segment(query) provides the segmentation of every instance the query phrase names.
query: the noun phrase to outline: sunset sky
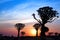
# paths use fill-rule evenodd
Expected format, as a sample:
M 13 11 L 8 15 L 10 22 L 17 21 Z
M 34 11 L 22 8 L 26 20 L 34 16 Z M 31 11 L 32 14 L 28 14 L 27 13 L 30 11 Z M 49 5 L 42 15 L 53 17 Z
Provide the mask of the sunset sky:
M 60 12 L 60 0 L 0 0 L 0 34 L 6 35 L 9 36 L 14 35 L 12 36 L 17 36 L 17 31 L 15 27 L 13 26 L 17 23 L 24 23 L 25 25 L 24 29 L 20 30 L 23 31 L 26 33 L 25 36 L 35 36 L 36 32 L 36 31 L 33 27 L 34 24 L 38 22 L 35 20 L 34 19 L 32 16 L 33 13 L 35 13 L 37 18 L 39 18 L 38 15 L 37 11 L 35 10 L 37 10 L 41 7 L 48 6 L 53 7 L 53 9 L 57 11 L 59 14 Z M 55 20 L 55 21 L 51 23 L 47 23 L 46 25 L 50 30 L 48 31 L 52 32 L 56 32 L 60 33 L 60 17 L 59 18 Z M 60 16 L 60 14 L 58 15 Z M 39 32 L 40 34 L 40 31 Z

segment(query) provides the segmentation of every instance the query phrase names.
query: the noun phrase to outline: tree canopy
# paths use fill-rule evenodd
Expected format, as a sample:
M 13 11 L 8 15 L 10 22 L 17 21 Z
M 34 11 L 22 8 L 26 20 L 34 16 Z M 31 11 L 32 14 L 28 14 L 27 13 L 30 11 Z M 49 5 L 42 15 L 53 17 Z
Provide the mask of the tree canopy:
M 19 23 L 18 23 L 14 26 L 19 30 L 20 30 L 24 28 L 25 24 Z
M 48 6 L 40 8 L 37 10 L 38 14 L 42 20 L 42 21 L 44 24 L 48 22 L 49 21 L 51 21 L 54 17 L 58 17 L 57 14 L 58 14 L 56 10 L 53 10 L 53 8 Z

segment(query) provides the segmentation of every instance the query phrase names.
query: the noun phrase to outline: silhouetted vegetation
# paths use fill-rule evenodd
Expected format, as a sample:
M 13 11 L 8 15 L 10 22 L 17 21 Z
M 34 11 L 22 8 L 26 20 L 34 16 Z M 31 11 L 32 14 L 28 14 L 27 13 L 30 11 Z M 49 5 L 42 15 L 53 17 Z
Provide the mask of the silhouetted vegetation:
M 53 22 L 55 20 L 55 18 L 58 18 L 58 16 L 57 16 L 58 13 L 57 12 L 56 10 L 53 10 L 53 8 L 48 6 L 40 8 L 37 10 L 38 14 L 41 20 L 38 19 L 36 18 L 34 13 L 32 14 L 35 20 L 37 20 L 40 24 L 41 25 L 41 34 L 40 34 L 41 40 L 45 40 L 46 35 L 45 35 L 45 32 L 48 32 L 49 30 L 47 27 L 45 27 L 45 25 L 47 22 Z M 42 20 L 42 21 L 41 21 Z
M 23 32 L 22 30 L 21 35 L 24 36 L 25 34 L 24 30 Z
M 36 30 L 36 40 L 38 40 L 38 29 L 40 28 L 40 24 L 38 23 L 34 24 L 33 26 Z
M 34 24 L 33 26 L 36 30 L 36 36 L 38 36 L 38 29 L 40 28 L 40 24 L 38 23 Z
M 36 30 L 36 36 L 25 36 L 24 37 L 25 33 L 24 31 L 21 32 L 22 36 L 19 36 L 20 32 L 20 30 L 22 30 L 24 28 L 25 24 L 19 23 L 15 24 L 15 28 L 17 29 L 18 33 L 17 37 L 11 36 L 2 36 L 4 35 L 0 34 L 0 40 L 60 40 L 60 33 L 54 32 L 56 33 L 50 32 L 47 34 L 49 35 L 45 35 L 45 33 L 49 31 L 49 29 L 49 28 L 44 25 L 49 22 L 51 23 L 52 22 L 57 18 L 58 18 L 57 14 L 58 14 L 56 10 L 53 10 L 53 8 L 48 6 L 40 8 L 37 10 L 39 17 L 41 20 L 40 20 L 36 18 L 34 13 L 32 14 L 34 18 L 34 19 L 38 21 L 39 22 L 33 25 L 33 26 Z M 40 30 L 41 30 L 40 36 L 38 36 L 38 29 L 41 28 Z M 53 34 L 55 35 L 52 35 Z
M 45 38 L 47 39 L 45 40 L 60 40 L 60 34 L 59 32 L 57 36 L 55 35 L 50 35 L 52 36 L 47 35 Z M 18 38 L 18 37 L 10 36 L 6 36 L 0 35 L 0 40 L 17 40 Z M 36 40 L 36 37 L 34 36 L 21 36 L 20 38 L 19 36 L 19 40 Z M 38 40 L 40 40 L 40 36 L 38 36 Z M 54 34 L 55 34 L 55 33 L 54 32 Z
M 16 23 L 18 24 L 15 24 L 15 28 L 16 26 L 18 33 L 18 37 L 17 35 L 18 39 L 19 40 L 19 38 L 20 30 L 24 28 L 25 24 L 20 23 Z

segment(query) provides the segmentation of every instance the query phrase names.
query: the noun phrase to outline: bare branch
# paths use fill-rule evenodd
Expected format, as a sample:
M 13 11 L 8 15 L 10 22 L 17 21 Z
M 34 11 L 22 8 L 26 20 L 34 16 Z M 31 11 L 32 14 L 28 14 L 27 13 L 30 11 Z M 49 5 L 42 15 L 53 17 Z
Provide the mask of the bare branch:
M 34 12 L 32 15 L 36 21 L 38 21 L 41 25 L 41 21 L 36 18 Z

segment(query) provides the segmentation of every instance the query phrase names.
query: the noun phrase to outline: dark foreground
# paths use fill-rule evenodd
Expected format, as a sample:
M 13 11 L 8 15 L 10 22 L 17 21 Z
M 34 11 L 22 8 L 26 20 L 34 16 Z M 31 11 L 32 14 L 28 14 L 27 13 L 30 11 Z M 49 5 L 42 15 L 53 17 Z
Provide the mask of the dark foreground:
M 34 37 L 30 36 L 32 37 L 26 36 L 24 37 L 20 37 L 19 40 L 40 40 L 40 37 L 36 38 L 37 37 Z M 4 36 L 0 36 L 0 40 L 18 40 L 18 38 L 16 37 L 10 36 L 12 37 Z M 46 40 L 60 40 L 60 36 L 48 36 L 47 35 Z

